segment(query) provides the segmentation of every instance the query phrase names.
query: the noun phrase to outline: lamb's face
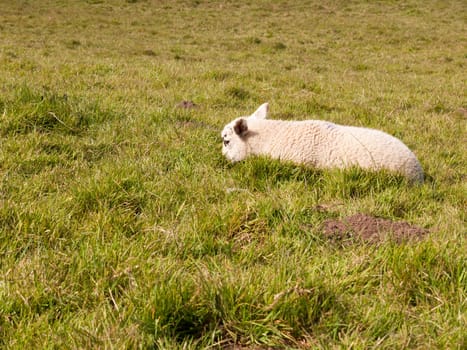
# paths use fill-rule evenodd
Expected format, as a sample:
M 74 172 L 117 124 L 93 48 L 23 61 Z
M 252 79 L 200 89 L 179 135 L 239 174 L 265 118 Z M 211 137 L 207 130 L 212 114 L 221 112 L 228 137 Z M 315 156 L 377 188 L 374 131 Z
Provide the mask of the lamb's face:
M 268 103 L 263 103 L 250 117 L 242 117 L 238 118 L 226 125 L 221 133 L 221 136 L 223 140 L 223 147 L 222 152 L 225 157 L 232 162 L 236 162 L 244 160 L 250 152 L 247 140 L 248 136 L 248 121 L 253 118 L 260 119 L 265 119 L 268 111 Z
M 246 141 L 244 137 L 246 133 L 247 129 L 246 119 L 242 118 L 238 118 L 225 126 L 221 133 L 223 144 L 222 152 L 225 157 L 232 162 L 237 162 L 245 159 L 248 154 L 248 150 Z

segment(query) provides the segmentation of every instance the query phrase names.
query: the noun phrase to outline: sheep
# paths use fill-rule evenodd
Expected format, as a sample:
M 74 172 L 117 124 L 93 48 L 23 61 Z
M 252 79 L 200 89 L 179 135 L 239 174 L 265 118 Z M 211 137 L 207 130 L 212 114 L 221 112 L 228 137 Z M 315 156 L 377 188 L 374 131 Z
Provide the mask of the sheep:
M 241 161 L 251 155 L 262 155 L 277 159 L 324 169 L 335 168 L 345 168 L 355 166 L 374 171 L 384 169 L 406 176 L 410 182 L 422 183 L 424 177 L 422 168 L 416 157 L 408 147 L 398 139 L 384 132 L 378 130 L 360 127 L 338 125 L 328 121 L 314 120 L 296 121 L 270 120 L 266 119 L 269 107 L 268 103 L 263 103 L 250 117 L 240 117 L 227 124 L 221 132 L 221 136 L 223 141 L 222 152 L 225 157 L 232 162 Z

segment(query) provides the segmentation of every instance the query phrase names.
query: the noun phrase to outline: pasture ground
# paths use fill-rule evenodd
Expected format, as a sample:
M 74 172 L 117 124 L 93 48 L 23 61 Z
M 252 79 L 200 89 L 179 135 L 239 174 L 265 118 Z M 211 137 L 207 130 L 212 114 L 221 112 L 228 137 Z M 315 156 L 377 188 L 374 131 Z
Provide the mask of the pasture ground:
M 467 240 L 467 103 L 466 94 L 467 48 L 466 1 L 253 1 L 122 1 L 76 0 L 2 1 L 0 10 L 0 346 L 8 349 L 59 348 L 264 349 L 268 348 L 459 349 L 467 348 Z M 395 175 L 354 170 L 319 171 L 259 158 L 232 165 L 222 158 L 220 131 L 232 118 L 251 113 L 263 102 L 270 102 L 272 119 L 320 119 L 381 129 L 402 139 L 417 155 L 427 175 L 424 185 L 412 187 Z M 349 235 L 344 242 L 327 238 L 323 224 L 329 220 L 341 221 L 356 214 L 415 225 L 427 231 L 420 240 L 397 242 L 388 237 L 375 244 Z

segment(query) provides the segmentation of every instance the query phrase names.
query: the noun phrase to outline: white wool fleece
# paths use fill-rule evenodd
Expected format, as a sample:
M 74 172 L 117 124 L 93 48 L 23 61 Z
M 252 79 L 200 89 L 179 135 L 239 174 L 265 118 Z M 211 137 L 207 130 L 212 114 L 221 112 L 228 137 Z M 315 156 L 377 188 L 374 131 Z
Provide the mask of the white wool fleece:
M 241 161 L 250 155 L 265 155 L 277 159 L 291 161 L 296 163 L 309 165 L 318 168 L 344 168 L 352 166 L 359 166 L 365 169 L 376 170 L 385 169 L 405 175 L 410 181 L 423 182 L 423 170 L 415 155 L 411 152 L 407 146 L 398 139 L 381 131 L 367 128 L 338 125 L 330 122 L 317 120 L 295 121 L 267 120 L 268 104 L 264 103 L 252 116 L 237 118 L 225 126 L 221 134 L 223 141 L 223 153 L 226 158 L 233 162 Z

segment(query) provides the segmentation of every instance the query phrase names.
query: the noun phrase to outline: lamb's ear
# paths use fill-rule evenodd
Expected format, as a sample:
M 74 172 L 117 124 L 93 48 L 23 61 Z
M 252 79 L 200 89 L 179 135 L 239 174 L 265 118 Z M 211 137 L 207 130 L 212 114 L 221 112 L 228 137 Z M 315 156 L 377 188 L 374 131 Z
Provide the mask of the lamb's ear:
M 260 119 L 266 119 L 269 108 L 269 104 L 268 103 L 264 103 L 253 113 L 252 117 Z
M 248 130 L 248 127 L 246 119 L 242 118 L 239 118 L 235 123 L 233 128 L 236 134 L 240 135 L 238 136 L 243 136 L 247 134 Z

